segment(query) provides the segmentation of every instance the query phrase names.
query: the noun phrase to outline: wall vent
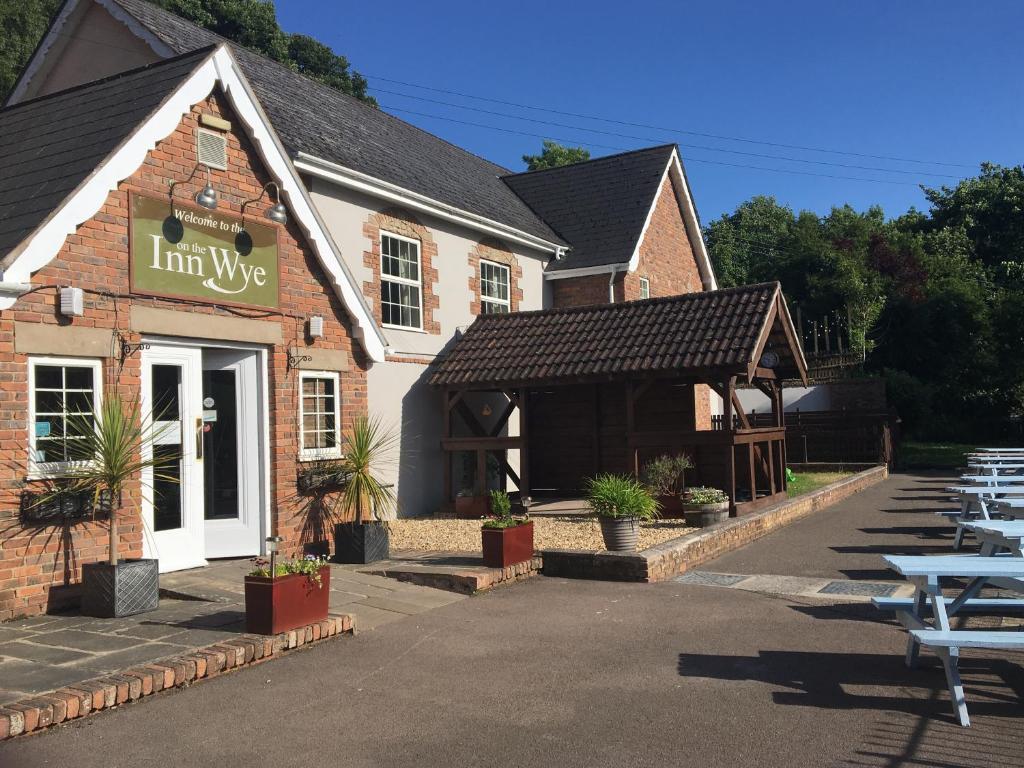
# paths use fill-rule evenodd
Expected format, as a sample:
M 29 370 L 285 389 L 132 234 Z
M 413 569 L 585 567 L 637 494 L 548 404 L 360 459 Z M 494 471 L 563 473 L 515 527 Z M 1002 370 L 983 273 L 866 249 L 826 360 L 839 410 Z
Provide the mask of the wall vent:
M 198 162 L 212 168 L 227 170 L 227 138 L 223 135 L 209 130 L 199 129 L 197 137 L 197 156 Z

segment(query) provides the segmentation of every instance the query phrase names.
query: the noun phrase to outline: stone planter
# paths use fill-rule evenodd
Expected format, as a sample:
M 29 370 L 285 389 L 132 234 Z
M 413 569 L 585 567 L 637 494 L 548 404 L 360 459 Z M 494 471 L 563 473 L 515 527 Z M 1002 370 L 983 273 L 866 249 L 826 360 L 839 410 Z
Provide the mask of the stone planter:
M 607 550 L 612 551 L 635 551 L 637 547 L 640 518 L 624 517 L 617 518 L 605 517 L 599 517 L 603 539 Z
M 389 534 L 387 524 L 379 521 L 362 523 L 340 523 L 335 526 L 335 553 L 334 562 L 350 564 L 365 564 L 387 559 L 390 555 L 389 544 Z
M 725 520 L 729 517 L 730 505 L 728 501 L 718 503 L 701 505 L 683 504 L 683 513 L 687 525 L 694 527 L 706 527 Z
M 121 560 L 115 567 L 106 562 L 82 565 L 82 597 L 81 610 L 84 615 L 105 618 L 112 618 L 128 616 L 155 610 L 159 604 L 159 582 L 158 561 L 154 559 Z
M 320 584 L 306 574 L 291 574 L 275 578 L 252 576 L 245 576 L 246 628 L 248 632 L 263 635 L 270 635 L 288 631 L 299 627 L 325 620 L 328 615 L 330 587 L 330 566 L 323 566 L 320 570 Z
M 483 561 L 485 566 L 493 568 L 504 568 L 514 564 L 529 560 L 533 557 L 534 547 L 534 526 L 532 521 L 505 529 L 481 528 Z

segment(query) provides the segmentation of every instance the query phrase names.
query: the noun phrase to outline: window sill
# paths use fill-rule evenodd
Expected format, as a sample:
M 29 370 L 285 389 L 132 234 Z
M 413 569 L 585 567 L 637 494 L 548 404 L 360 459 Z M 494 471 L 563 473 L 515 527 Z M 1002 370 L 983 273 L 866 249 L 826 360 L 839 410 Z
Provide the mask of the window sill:
M 314 455 L 310 454 L 300 454 L 298 458 L 299 463 L 310 463 L 318 461 L 338 461 L 345 458 L 343 453 L 337 452 L 339 453 L 318 454 Z
M 382 323 L 381 327 L 386 329 L 416 333 L 424 334 L 428 334 L 429 332 L 422 328 L 418 328 L 405 326 Z

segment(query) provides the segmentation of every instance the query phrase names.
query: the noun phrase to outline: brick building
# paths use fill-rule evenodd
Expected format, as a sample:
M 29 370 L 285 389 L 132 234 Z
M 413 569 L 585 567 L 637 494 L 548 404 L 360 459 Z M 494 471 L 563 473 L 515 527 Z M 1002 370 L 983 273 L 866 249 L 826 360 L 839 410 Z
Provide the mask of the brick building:
M 180 386 L 181 445 L 196 443 L 192 431 L 225 432 L 227 409 L 212 389 L 234 380 L 236 436 L 233 474 L 183 464 L 179 515 L 166 515 L 132 489 L 139 517 L 122 530 L 126 552 L 157 554 L 165 571 L 199 564 L 209 557 L 258 555 L 269 533 L 284 535 L 288 551 L 296 551 L 314 535 L 295 507 L 296 476 L 307 460 L 333 452 L 347 423 L 360 413 L 378 414 L 398 432 L 399 453 L 392 472 L 402 515 L 428 514 L 450 503 L 440 479 L 450 472 L 457 492 L 477 486 L 473 456 L 447 456 L 441 449 L 440 395 L 428 382 L 454 341 L 482 314 L 649 300 L 717 288 L 678 148 L 668 144 L 557 169 L 515 174 L 141 0 L 67 0 L 0 113 L 0 404 L 5 466 L 0 475 L 0 619 L 45 609 L 76 583 L 81 564 L 102 557 L 102 521 L 30 527 L 21 519 L 21 498 L 34 479 L 57 472 L 61 412 L 37 408 L 39 390 L 49 398 L 96 397 L 107 383 L 148 403 L 169 380 Z M 720 396 L 699 382 L 675 395 L 697 429 L 707 429 L 723 407 Z M 209 280 L 227 257 L 252 284 L 227 290 Z M 172 244 L 160 221 L 161 203 L 176 214 L 183 231 Z M 467 396 L 479 413 L 504 411 L 502 396 Z M 264 210 L 279 198 L 289 213 L 284 226 L 264 218 Z M 212 209 L 191 202 L 208 183 L 217 195 Z M 61 291 L 82 303 L 81 313 L 59 310 Z M 252 237 L 251 255 L 231 239 L 243 228 Z M 525 427 L 515 415 L 500 429 L 511 437 Z M 200 263 L 204 247 L 222 256 L 217 265 Z

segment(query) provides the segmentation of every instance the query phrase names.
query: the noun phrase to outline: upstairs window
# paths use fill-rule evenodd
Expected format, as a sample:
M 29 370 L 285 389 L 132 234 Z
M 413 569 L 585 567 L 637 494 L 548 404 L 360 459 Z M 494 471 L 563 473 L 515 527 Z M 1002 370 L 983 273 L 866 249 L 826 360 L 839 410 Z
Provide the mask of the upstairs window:
M 29 423 L 30 473 L 36 475 L 59 474 L 67 471 L 84 458 L 80 450 L 76 450 L 76 441 L 80 441 L 95 424 L 100 381 L 100 361 L 48 358 L 36 358 L 29 361 L 29 386 L 30 394 Z
M 639 284 L 639 299 L 650 299 L 650 286 L 649 279 L 645 277 L 641 277 Z
M 420 245 L 418 241 L 395 235 L 381 233 L 381 303 L 383 324 L 395 327 L 422 329 L 422 299 Z
M 311 460 L 341 457 L 339 426 L 340 419 L 339 396 L 339 378 L 337 373 L 323 372 L 310 373 L 302 372 L 301 378 L 300 427 L 300 460 Z
M 480 267 L 481 312 L 485 314 L 510 312 L 510 270 L 508 266 L 481 260 Z

